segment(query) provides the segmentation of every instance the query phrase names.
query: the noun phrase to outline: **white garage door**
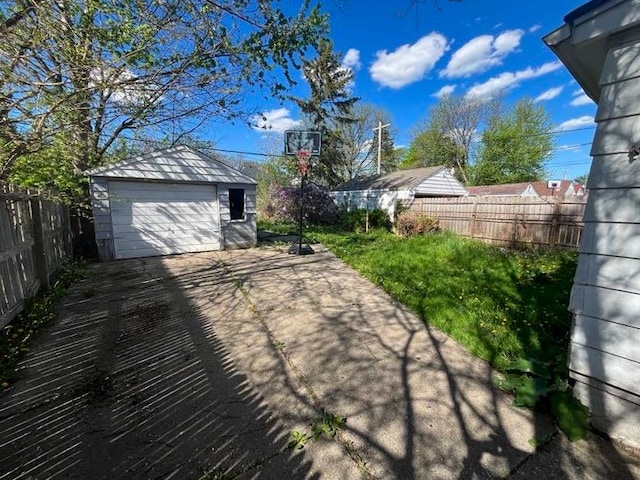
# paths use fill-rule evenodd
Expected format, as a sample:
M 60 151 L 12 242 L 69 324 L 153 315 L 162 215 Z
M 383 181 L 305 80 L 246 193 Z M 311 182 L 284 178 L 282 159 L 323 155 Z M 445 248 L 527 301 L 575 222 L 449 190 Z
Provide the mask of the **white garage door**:
M 109 181 L 109 192 L 116 258 L 120 259 L 215 250 L 220 249 L 220 238 L 219 217 L 216 187 L 212 185 Z

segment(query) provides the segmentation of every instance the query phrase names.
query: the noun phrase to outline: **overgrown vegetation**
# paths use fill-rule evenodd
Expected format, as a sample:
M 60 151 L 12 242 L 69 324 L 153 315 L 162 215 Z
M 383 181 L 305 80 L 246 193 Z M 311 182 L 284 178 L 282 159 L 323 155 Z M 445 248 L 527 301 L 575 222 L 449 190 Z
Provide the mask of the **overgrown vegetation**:
M 291 449 L 302 449 L 309 440 L 317 441 L 323 434 L 330 438 L 334 438 L 337 434 L 337 432 L 345 426 L 347 419 L 344 417 L 339 416 L 326 411 L 323 411 L 321 416 L 317 417 L 314 423 L 310 425 L 312 431 L 308 432 L 304 432 L 292 431 L 288 447 Z
M 403 211 L 397 215 L 396 222 L 396 233 L 399 235 L 404 237 L 429 233 L 439 231 L 439 222 L 438 218 L 429 216 L 412 211 Z
M 65 293 L 67 289 L 71 284 L 87 275 L 87 271 L 83 263 L 73 263 L 63 267 L 51 289 L 36 296 L 25 303 L 24 310 L 10 323 L 1 330 L 0 335 L 0 385 L 3 389 L 7 388 L 18 379 L 18 372 L 16 368 L 19 360 L 30 351 L 30 346 L 36 334 L 43 328 L 50 324 L 56 317 L 56 303 Z
M 344 209 L 339 212 L 338 219 L 338 224 L 343 231 L 348 231 L 360 233 L 368 231 L 370 229 L 381 229 L 388 230 L 392 227 L 389 217 L 385 211 L 380 209 L 376 209 L 369 211 L 365 209 L 356 209 L 348 210 Z
M 303 216 L 305 224 L 330 224 L 336 221 L 338 213 L 338 209 L 329 194 L 327 189 L 309 182 L 305 187 L 302 196 L 304 207 L 303 212 Z M 276 186 L 272 190 L 270 199 L 262 213 L 265 218 L 275 223 L 297 223 L 299 220 L 301 195 L 299 187 L 280 187 Z
M 571 439 L 581 438 L 586 432 L 586 417 L 584 408 L 567 392 L 567 353 L 571 322 L 567 308 L 577 257 L 576 252 L 565 250 L 536 250 L 508 251 L 447 232 L 402 238 L 379 230 L 368 234 L 346 233 L 315 229 L 311 239 L 322 242 L 343 260 L 417 313 L 427 323 L 448 334 L 474 354 L 488 361 L 505 375 L 495 380 L 498 386 L 515 393 L 515 404 L 554 412 L 560 426 Z

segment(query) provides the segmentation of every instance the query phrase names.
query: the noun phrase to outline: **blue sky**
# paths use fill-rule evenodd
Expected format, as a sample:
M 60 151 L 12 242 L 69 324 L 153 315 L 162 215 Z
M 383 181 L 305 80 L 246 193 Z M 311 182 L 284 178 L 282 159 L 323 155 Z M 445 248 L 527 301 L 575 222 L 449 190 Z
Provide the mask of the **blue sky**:
M 548 110 L 556 127 L 556 148 L 547 167 L 551 178 L 573 178 L 588 171 L 590 164 L 589 150 L 594 131 L 595 104 L 586 96 L 564 67 L 543 43 L 541 37 L 562 25 L 564 16 L 585 2 L 564 0 L 548 1 L 465 0 L 458 2 L 439 0 L 440 10 L 429 0 L 419 3 L 417 8 L 409 8 L 410 0 L 400 0 L 396 2 L 355 0 L 328 0 L 322 5 L 330 15 L 331 37 L 337 51 L 341 52 L 344 65 L 352 69 L 355 75 L 353 93 L 365 102 L 385 108 L 391 115 L 396 145 L 408 146 L 416 126 L 427 118 L 428 111 L 442 92 L 488 96 L 500 89 L 509 104 L 523 97 L 534 98 Z M 241 125 L 216 125 L 207 135 L 222 149 L 262 152 L 281 142 L 283 130 L 300 126 L 300 116 L 294 104 L 263 101 L 260 107 L 271 129 L 270 133 Z M 306 87 L 302 79 L 292 94 L 305 96 Z

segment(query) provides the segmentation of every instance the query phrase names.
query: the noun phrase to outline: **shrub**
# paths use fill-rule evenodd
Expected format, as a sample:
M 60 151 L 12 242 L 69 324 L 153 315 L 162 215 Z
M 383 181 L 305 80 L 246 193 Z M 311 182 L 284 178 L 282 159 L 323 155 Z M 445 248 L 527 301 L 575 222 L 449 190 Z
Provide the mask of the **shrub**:
M 340 211 L 338 221 L 339 226 L 344 230 L 356 232 L 362 232 L 366 230 L 367 222 L 367 209 L 353 209 L 351 210 L 344 210 Z M 391 225 L 388 215 L 384 210 L 379 209 L 375 209 L 368 212 L 368 225 L 370 229 L 389 229 Z
M 315 184 L 306 184 L 303 193 L 304 209 L 303 217 L 305 223 L 317 225 L 330 224 L 335 223 L 338 216 L 338 210 L 333 200 L 329 195 L 328 190 Z M 297 223 L 299 219 L 300 197 L 300 187 L 275 187 L 270 200 L 264 209 L 264 216 L 270 220 L 281 223 Z
M 438 218 L 425 215 L 410 211 L 404 211 L 399 214 L 396 219 L 396 231 L 399 236 L 410 236 L 439 231 L 439 223 Z

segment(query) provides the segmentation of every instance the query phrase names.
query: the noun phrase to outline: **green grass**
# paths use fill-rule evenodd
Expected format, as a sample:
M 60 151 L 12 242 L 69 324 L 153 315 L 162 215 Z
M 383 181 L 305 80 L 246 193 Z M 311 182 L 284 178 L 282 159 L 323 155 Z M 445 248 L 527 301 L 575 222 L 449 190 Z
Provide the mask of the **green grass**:
M 531 358 L 550 363 L 564 377 L 571 320 L 567 309 L 572 279 L 575 271 L 577 256 L 575 252 L 561 250 L 507 251 L 448 233 L 431 234 L 403 239 L 381 230 L 367 234 L 341 233 L 324 229 L 314 229 L 308 236 L 323 243 L 340 258 L 415 312 L 426 322 L 448 334 L 474 354 L 488 361 L 500 370 L 506 370 L 518 358 Z

